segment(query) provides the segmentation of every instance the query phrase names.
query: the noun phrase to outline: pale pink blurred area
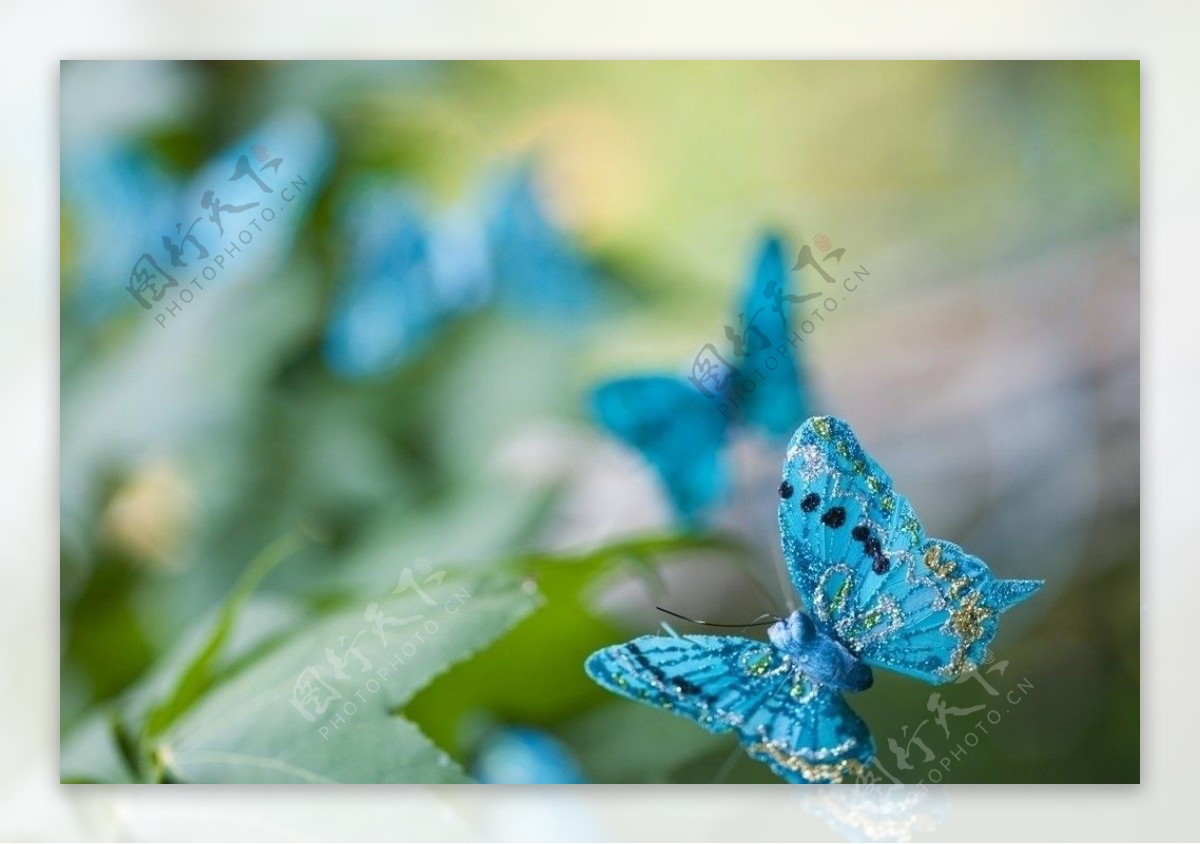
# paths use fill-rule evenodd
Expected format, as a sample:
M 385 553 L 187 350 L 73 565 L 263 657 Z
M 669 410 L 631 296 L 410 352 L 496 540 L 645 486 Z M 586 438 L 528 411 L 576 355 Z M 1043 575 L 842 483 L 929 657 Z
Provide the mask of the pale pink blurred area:
M 817 388 L 837 397 L 832 412 L 854 419 L 863 441 L 915 504 L 933 535 L 953 535 L 1008 577 L 1045 577 L 1051 593 L 1064 587 L 1076 565 L 1102 569 L 1129 551 L 1105 527 L 1137 517 L 1139 494 L 1139 255 L 1137 231 L 1126 230 L 1104 238 L 1076 242 L 1032 258 L 1003 262 L 950 282 L 910 285 L 903 293 L 885 290 L 895 266 L 872 273 L 878 297 L 858 316 L 853 331 L 831 331 L 821 340 Z

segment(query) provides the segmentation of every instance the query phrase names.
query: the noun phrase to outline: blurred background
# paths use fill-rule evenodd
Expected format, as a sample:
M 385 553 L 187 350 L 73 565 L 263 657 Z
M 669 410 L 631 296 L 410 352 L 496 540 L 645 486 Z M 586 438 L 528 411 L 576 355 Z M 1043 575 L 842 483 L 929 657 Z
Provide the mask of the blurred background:
M 972 681 L 937 690 L 878 671 L 875 689 L 851 701 L 873 730 L 885 775 L 902 782 L 1136 782 L 1138 778 L 1138 308 L 1139 82 L 1136 62 L 888 63 L 83 63 L 62 65 L 61 526 L 61 775 L 68 781 L 291 779 L 211 762 L 263 733 L 265 759 L 319 746 L 305 770 L 350 781 L 497 779 L 623 782 L 773 782 L 771 773 L 686 721 L 607 695 L 581 672 L 590 650 L 657 628 L 656 603 L 708 620 L 739 622 L 785 609 L 774 517 L 781 446 L 749 436 L 732 437 L 723 456 L 737 480 L 705 525 L 683 527 L 646 460 L 599 427 L 588 412 L 590 391 L 609 378 L 650 371 L 684 374 L 700 347 L 723 339 L 759 236 L 780 230 L 794 251 L 824 235 L 871 278 L 802 345 L 812 409 L 846 418 L 921 514 L 928 530 L 978 554 L 1002 577 L 1044 577 L 1045 592 L 1005 616 L 992 662 Z M 369 603 L 386 599 L 404 570 L 463 584 L 493 603 L 462 615 L 461 642 L 431 641 L 428 678 L 390 708 L 424 737 L 388 734 L 368 766 L 361 747 L 326 742 L 286 704 L 258 712 L 248 705 L 262 689 L 299 669 Z M 243 573 L 281 536 L 296 538 L 297 551 L 254 584 Z M 125 287 L 141 254 L 155 256 L 160 280 L 138 301 Z M 399 759 L 434 746 L 443 765 L 387 768 L 391 739 Z M 213 208 L 225 209 L 220 238 L 187 241 L 187 232 L 211 231 Z M 247 227 L 248 214 L 262 222 L 221 265 L 213 261 Z

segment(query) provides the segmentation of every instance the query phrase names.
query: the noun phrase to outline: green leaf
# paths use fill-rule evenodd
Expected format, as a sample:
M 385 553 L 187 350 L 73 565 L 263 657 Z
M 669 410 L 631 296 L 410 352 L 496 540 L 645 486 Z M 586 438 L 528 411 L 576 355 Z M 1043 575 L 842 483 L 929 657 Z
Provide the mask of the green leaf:
M 122 701 L 120 722 L 88 721 L 88 729 L 64 741 L 63 777 L 67 780 L 118 781 L 131 779 L 200 782 L 456 782 L 466 777 L 441 748 L 455 749 L 463 719 L 478 708 L 504 719 L 529 723 L 552 723 L 605 697 L 582 673 L 582 660 L 591 650 L 620 638 L 616 631 L 589 611 L 587 593 L 595 578 L 628 564 L 648 575 L 647 561 L 665 555 L 699 549 L 739 549 L 719 537 L 655 536 L 638 538 L 575 555 L 533 554 L 492 563 L 490 575 L 449 568 L 444 581 L 427 572 L 431 583 L 373 600 L 364 597 L 316 611 L 277 596 L 251 596 L 251 590 L 289 549 L 273 545 L 251 564 L 223 608 Z M 315 688 L 331 700 L 329 710 L 308 721 L 293 702 L 301 675 L 310 669 L 322 678 Z M 381 616 L 411 622 L 383 627 L 382 641 L 365 613 L 372 602 Z M 334 677 L 326 649 L 346 659 L 345 678 Z M 544 593 L 550 603 L 509 635 L 504 635 L 536 607 Z M 361 662 L 345 651 L 352 643 L 364 657 Z M 557 678 L 548 695 L 546 676 Z M 403 706 L 408 720 L 394 715 Z M 543 590 L 532 589 L 531 575 Z
M 409 589 L 373 601 L 350 605 L 316 620 L 272 652 L 213 688 L 165 730 L 150 749 L 160 778 L 171 781 L 244 783 L 341 782 L 351 783 L 458 782 L 466 779 L 461 770 L 411 723 L 394 715 L 429 680 L 490 644 L 534 609 L 540 598 L 517 577 L 461 577 L 423 586 L 423 593 Z M 405 624 L 383 626 L 381 638 L 366 616 L 371 609 Z M 338 678 L 329 656 L 344 662 Z
M 315 742 L 308 736 L 287 736 L 288 730 L 267 722 L 253 731 L 258 741 L 244 743 L 246 724 L 232 724 L 223 733 L 209 733 L 200 740 L 192 739 L 179 748 L 165 743 L 157 751 L 166 779 L 176 782 L 262 784 L 405 783 L 460 783 L 469 781 L 461 769 L 423 735 L 416 726 L 402 718 L 376 717 L 354 721 L 336 736 L 336 743 Z M 301 742 L 300 747 L 289 746 L 294 741 Z
M 256 594 L 245 602 L 233 623 L 223 635 L 224 641 L 215 657 L 207 662 L 211 683 L 231 674 L 240 666 L 252 661 L 291 635 L 310 611 L 302 603 L 289 597 L 271 594 Z M 219 609 L 184 635 L 181 642 L 159 660 L 150 672 L 122 697 L 116 708 L 125 731 L 141 734 L 151 712 L 163 707 L 166 701 L 177 697 L 185 676 L 205 651 L 223 623 L 225 613 Z
M 60 772 L 63 781 L 111 782 L 144 781 L 154 776 L 145 748 L 145 737 L 154 723 L 156 732 L 180 714 L 213 682 L 272 646 L 294 629 L 303 609 L 296 601 L 279 596 L 256 596 L 251 600 L 252 589 L 299 542 L 290 535 L 269 546 L 249 565 L 224 606 L 189 631 L 175 647 L 117 701 L 98 706 L 64 736 Z M 114 754 L 121 761 L 119 768 L 109 764 Z
M 282 560 L 300 547 L 301 539 L 296 534 L 289 534 L 277 540 L 261 552 L 246 568 L 220 612 L 215 625 L 204 645 L 186 667 L 172 693 L 148 713 L 144 731 L 145 738 L 151 739 L 160 733 L 195 701 L 213 680 L 213 669 L 232 630 L 240 610 L 265 576 Z
M 127 757 L 118 739 L 118 728 L 109 713 L 99 710 L 84 718 L 63 740 L 60 752 L 61 782 L 114 783 L 132 783 L 138 781 L 138 774 Z
M 624 568 L 650 582 L 652 589 L 662 585 L 652 561 L 689 551 L 718 549 L 742 552 L 743 548 L 722 537 L 672 534 L 633 538 L 577 554 L 532 554 L 506 562 L 504 566 L 531 574 L 547 604 L 478 659 L 463 663 L 432 683 L 414 699 L 408 711 L 434 741 L 462 760 L 470 753 L 473 736 L 469 726 L 477 715 L 510 723 L 548 727 L 611 698 L 611 694 L 592 681 L 583 669 L 585 659 L 595 650 L 626 638 L 615 626 L 592 611 L 591 592 L 601 579 Z
M 381 577 L 389 578 L 400 560 L 407 564 L 437 549 L 434 567 L 458 570 L 478 570 L 504 563 L 505 549 L 512 549 L 522 537 L 528 536 L 544 514 L 548 500 L 545 492 L 514 488 L 483 477 L 450 497 L 444 497 L 421 507 L 407 506 L 386 512 L 372 521 L 359 545 L 339 559 L 336 567 L 328 567 L 308 587 L 328 591 L 377 588 Z
M 612 562 L 596 560 L 591 563 L 564 562 L 541 568 L 536 577 L 540 593 L 546 597 L 545 606 L 478 658 L 454 667 L 416 696 L 407 711 L 437 743 L 462 760 L 468 754 L 470 737 L 464 728 L 471 717 L 479 712 L 508 723 L 548 725 L 601 700 L 608 694 L 587 677 L 582 666 L 588 654 L 620 638 L 620 633 L 610 624 L 592 613 L 583 599 L 587 587 Z

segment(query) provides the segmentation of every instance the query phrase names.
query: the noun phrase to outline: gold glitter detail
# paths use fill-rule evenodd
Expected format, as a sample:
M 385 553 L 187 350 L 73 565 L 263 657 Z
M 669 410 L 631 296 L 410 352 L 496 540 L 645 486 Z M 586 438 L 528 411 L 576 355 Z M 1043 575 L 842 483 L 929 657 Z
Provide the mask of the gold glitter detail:
M 970 579 L 963 577 L 953 579 L 950 584 L 946 595 L 952 600 L 957 599 L 961 592 L 970 585 Z
M 791 697 L 805 704 L 817 694 L 817 687 L 809 683 L 803 675 L 798 675 L 796 681 L 791 687 L 790 692 Z
M 880 505 L 881 509 L 885 515 L 891 515 L 895 507 L 895 500 L 893 496 L 887 495 L 881 500 Z
M 752 676 L 760 677 L 767 673 L 771 667 L 771 659 L 769 653 L 764 652 L 745 667 L 746 672 Z
M 878 493 L 880 486 L 879 480 L 874 475 L 868 475 L 865 480 L 865 483 L 871 493 Z
M 821 782 L 826 781 L 839 784 L 849 782 L 851 778 L 861 778 L 866 772 L 867 768 L 858 759 L 844 759 L 834 763 L 811 763 L 797 755 L 786 753 L 774 743 L 760 742 L 749 747 L 750 754 L 760 753 L 767 755 L 778 765 L 790 771 L 798 773 L 808 782 Z
M 976 641 L 983 633 L 981 622 L 990 616 L 990 612 L 979 604 L 982 597 L 979 591 L 971 592 L 959 608 L 951 613 L 951 627 L 963 640 Z
M 967 592 L 972 582 L 966 577 L 954 577 L 956 566 L 952 561 L 942 559 L 942 547 L 934 543 L 929 545 L 924 554 L 924 563 L 934 575 L 947 582 L 945 596 L 949 602 L 960 602 L 958 606 L 950 609 L 946 629 L 959 639 L 948 665 L 941 670 L 945 676 L 955 678 L 972 669 L 966 655 L 972 645 L 984 635 L 983 622 L 992 616 L 992 611 L 982 604 L 982 593 L 978 590 Z
M 860 475 L 865 473 L 867 467 L 865 461 L 860 458 L 854 460 L 853 465 L 854 471 Z M 872 479 L 868 479 L 868 481 Z
M 950 663 L 944 671 L 949 677 L 957 677 L 971 669 L 967 660 L 966 655 L 970 647 L 983 636 L 983 622 L 990 618 L 992 614 L 988 608 L 981 605 L 982 595 L 979 591 L 973 591 L 964 599 L 961 606 L 951 611 L 948 624 L 951 630 L 960 638 Z
M 819 436 L 825 439 L 831 438 L 831 427 L 827 417 L 819 417 L 812 420 L 812 427 Z
M 848 460 L 850 457 L 850 449 L 844 441 L 838 441 L 836 444 L 836 449 L 840 456 Z
M 934 543 L 927 548 L 924 555 L 924 563 L 933 573 L 942 578 L 947 579 L 953 574 L 954 565 L 951 561 L 941 561 L 941 546 Z

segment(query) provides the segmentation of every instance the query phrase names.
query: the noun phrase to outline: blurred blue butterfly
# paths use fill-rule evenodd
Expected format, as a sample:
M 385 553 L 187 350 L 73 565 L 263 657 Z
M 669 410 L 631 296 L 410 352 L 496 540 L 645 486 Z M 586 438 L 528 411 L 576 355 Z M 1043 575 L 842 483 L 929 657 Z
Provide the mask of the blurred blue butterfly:
M 455 270 L 438 261 L 438 238 L 416 196 L 406 191 L 366 185 L 352 192 L 353 199 L 343 204 L 338 215 L 338 226 L 348 247 L 342 270 L 345 280 L 334 301 L 324 341 L 325 359 L 333 372 L 352 379 L 389 370 L 423 346 L 447 317 L 465 310 L 472 294 L 455 283 Z M 470 285 L 481 283 L 480 273 L 467 275 Z M 468 251 L 462 248 L 455 252 L 463 259 Z
M 520 316 L 579 316 L 595 301 L 596 276 L 587 259 L 551 221 L 537 187 L 532 162 L 526 162 L 494 179 L 474 206 L 461 205 L 442 215 L 431 214 L 413 192 L 394 186 L 371 185 L 353 189 L 341 208 L 339 228 L 350 247 L 343 268 L 344 282 L 334 301 L 324 340 L 325 358 L 332 371 L 345 378 L 360 378 L 383 374 L 420 351 L 446 322 L 492 302 Z
M 873 685 L 872 665 L 937 684 L 950 682 L 974 670 L 996 632 L 999 614 L 1041 589 L 1043 580 L 998 580 L 982 561 L 950 543 L 927 537 L 909 502 L 893 489 L 892 480 L 860 446 L 848 424 L 830 417 L 815 417 L 802 424 L 790 441 L 780 483 L 779 525 L 791 582 L 806 608 L 770 625 L 767 643 L 733 636 L 646 636 L 593 653 L 586 662 L 587 674 L 610 691 L 685 715 L 713 733 L 733 731 L 748 754 L 788 781 L 814 783 L 862 780 L 874 754 L 870 732 L 841 696 Z
M 732 426 L 752 426 L 774 437 L 786 437 L 808 414 L 808 390 L 794 355 L 786 303 L 801 298 L 788 295 L 789 281 L 781 239 L 768 235 L 759 246 L 739 305 L 737 330 L 728 325 L 725 332 L 734 349 L 734 362 L 726 362 L 710 344 L 701 351 L 688 378 L 657 374 L 626 377 L 604 382 L 592 394 L 593 414 L 602 426 L 639 451 L 655 468 L 680 518 L 690 523 L 723 495 L 728 482 L 721 452 Z
M 484 743 L 472 764 L 472 773 L 479 782 L 491 784 L 582 784 L 585 779 L 576 762 L 563 744 L 546 732 L 528 727 L 510 727 L 494 732 Z
M 107 318 L 130 302 L 122 286 L 139 254 L 153 246 L 160 232 L 170 232 L 179 189 L 178 182 L 129 139 L 103 141 L 99 143 L 63 149 L 62 188 L 64 213 L 70 222 L 70 264 L 64 267 L 64 276 L 75 278 L 76 287 L 68 294 L 73 313 L 86 322 L 96 322 Z
M 333 153 L 327 131 L 316 118 L 304 112 L 289 112 L 272 117 L 210 159 L 189 179 L 183 182 L 156 165 L 154 158 L 127 139 L 63 150 L 63 201 L 72 225 L 75 258 L 67 273 L 79 279 L 73 303 L 83 320 L 96 321 L 107 318 L 131 300 L 120 282 L 128 280 L 140 257 L 152 259 L 155 267 L 186 287 L 188 278 L 197 278 L 200 287 L 234 284 L 262 276 L 287 254 L 319 191 Z M 252 150 L 270 151 L 271 161 L 261 165 L 246 154 Z
M 487 239 L 491 262 L 492 285 L 501 303 L 523 315 L 532 312 L 549 316 L 579 316 L 593 310 L 597 296 L 596 273 L 580 249 L 551 219 L 547 202 L 539 189 L 533 159 L 527 159 L 491 182 L 484 199 Z
M 194 233 L 203 231 L 201 252 L 212 253 L 202 260 L 194 257 L 181 240 L 176 248 L 186 251 L 193 270 L 205 261 L 217 271 L 211 285 L 225 287 L 257 281 L 279 266 L 290 252 L 328 174 L 334 151 L 332 137 L 320 119 L 302 109 L 287 109 L 274 114 L 231 143 L 202 166 L 182 189 L 175 220 L 182 228 L 170 233 L 175 240 L 195 226 Z M 172 238 L 162 238 L 164 248 Z

